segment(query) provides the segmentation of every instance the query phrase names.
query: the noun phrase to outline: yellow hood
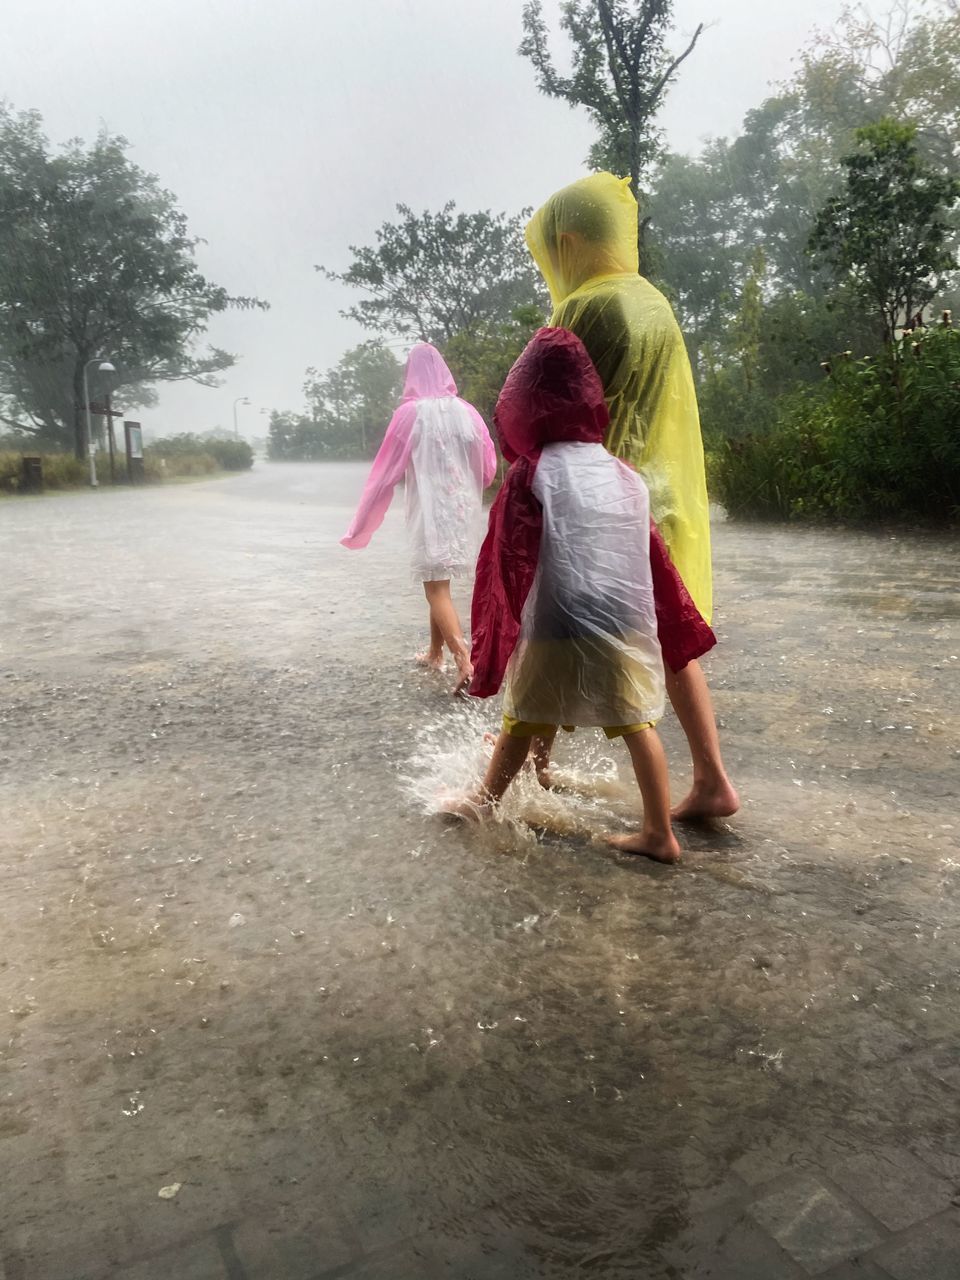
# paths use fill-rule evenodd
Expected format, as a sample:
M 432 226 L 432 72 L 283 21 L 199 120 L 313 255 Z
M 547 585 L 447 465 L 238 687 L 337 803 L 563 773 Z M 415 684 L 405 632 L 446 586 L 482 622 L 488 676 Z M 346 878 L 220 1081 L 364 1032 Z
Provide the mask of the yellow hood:
M 589 280 L 607 275 L 638 272 L 638 207 L 629 185 L 629 178 L 620 179 L 609 173 L 599 173 L 580 180 L 555 193 L 533 216 L 526 229 L 527 245 L 548 286 L 555 308 Z
M 709 513 L 702 443 L 694 384 L 684 341 L 667 298 L 638 273 L 637 205 L 626 181 L 603 172 L 578 181 L 554 194 L 529 222 L 526 242 L 548 285 L 554 305 L 550 325 L 574 332 L 583 342 L 601 378 L 611 420 L 604 443 L 614 455 L 630 463 L 643 475 L 650 493 L 651 513 L 661 530 L 673 560 L 703 616 L 709 621 L 713 605 Z

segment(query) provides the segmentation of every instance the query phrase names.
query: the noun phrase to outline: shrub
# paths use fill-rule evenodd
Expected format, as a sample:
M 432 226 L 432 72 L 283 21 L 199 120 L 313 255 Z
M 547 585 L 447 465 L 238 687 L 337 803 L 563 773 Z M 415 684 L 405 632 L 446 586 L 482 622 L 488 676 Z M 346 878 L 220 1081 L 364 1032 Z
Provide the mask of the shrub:
M 949 520 L 960 517 L 960 332 L 948 327 L 908 336 L 900 345 L 887 347 L 877 360 L 838 360 L 820 389 L 796 392 L 778 403 L 776 424 L 768 431 L 711 443 L 709 467 L 712 492 L 731 514 L 771 518 L 811 516 L 858 519 L 915 518 Z
M 218 470 L 218 463 L 211 453 L 198 450 L 165 453 L 152 445 L 144 449 L 144 477 L 149 482 L 159 482 L 171 479 L 208 475 Z
M 192 433 L 182 433 L 152 441 L 145 453 L 157 458 L 172 459 L 185 459 L 191 456 L 203 457 L 214 460 L 214 467 L 201 466 L 200 472 L 220 468 L 226 470 L 237 471 L 251 468 L 254 460 L 253 450 L 247 442 L 239 439 L 208 439 Z M 172 473 L 168 466 L 167 474 L 185 475 L 199 473 L 192 471 L 184 462 L 183 469 Z
M 88 481 L 89 473 L 86 464 L 77 460 L 72 454 L 43 454 L 43 475 L 45 488 L 56 490 L 82 486 Z M 25 448 L 22 452 L 7 450 L 0 452 L 0 493 L 19 493 L 22 471 L 22 457 L 33 452 Z

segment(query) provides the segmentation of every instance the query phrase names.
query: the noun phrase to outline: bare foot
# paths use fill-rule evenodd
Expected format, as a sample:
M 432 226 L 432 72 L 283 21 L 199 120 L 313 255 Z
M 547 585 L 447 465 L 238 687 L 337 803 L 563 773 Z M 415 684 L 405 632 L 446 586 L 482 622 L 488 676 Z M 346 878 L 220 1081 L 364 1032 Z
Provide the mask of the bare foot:
M 717 783 L 695 783 L 684 800 L 672 809 L 671 816 L 674 820 L 682 822 L 701 822 L 716 818 L 729 817 L 736 813 L 741 805 L 737 792 L 727 778 Z
M 478 790 L 461 796 L 453 796 L 441 803 L 438 810 L 441 815 L 463 821 L 480 823 L 490 816 L 492 812 L 492 802 L 485 792 Z
M 444 669 L 444 662 L 442 653 L 436 653 L 430 649 L 416 654 L 414 660 L 419 665 L 442 673 Z
M 555 785 L 549 765 L 536 768 L 536 775 L 539 785 L 545 790 L 550 790 L 554 789 Z
M 473 676 L 474 670 L 469 658 L 456 655 L 456 662 L 458 674 L 458 679 L 452 691 L 452 696 L 464 696 L 468 693 L 470 682 Z
M 666 864 L 675 864 L 680 860 L 681 852 L 680 846 L 672 832 L 668 836 L 651 834 L 645 831 L 635 834 L 610 834 L 603 836 L 604 843 L 620 851 L 641 855 Z

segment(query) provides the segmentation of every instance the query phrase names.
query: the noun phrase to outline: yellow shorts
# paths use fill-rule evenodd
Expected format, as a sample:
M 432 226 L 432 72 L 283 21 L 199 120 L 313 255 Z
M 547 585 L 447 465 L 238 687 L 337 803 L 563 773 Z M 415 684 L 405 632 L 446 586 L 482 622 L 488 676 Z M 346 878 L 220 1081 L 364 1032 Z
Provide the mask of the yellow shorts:
M 559 726 L 552 724 L 538 724 L 515 719 L 504 714 L 502 729 L 507 735 L 520 738 L 553 736 L 559 727 L 566 732 L 572 732 L 576 726 L 569 725 Z M 638 724 L 604 727 L 603 731 L 608 739 L 629 736 L 655 727 L 654 720 Z

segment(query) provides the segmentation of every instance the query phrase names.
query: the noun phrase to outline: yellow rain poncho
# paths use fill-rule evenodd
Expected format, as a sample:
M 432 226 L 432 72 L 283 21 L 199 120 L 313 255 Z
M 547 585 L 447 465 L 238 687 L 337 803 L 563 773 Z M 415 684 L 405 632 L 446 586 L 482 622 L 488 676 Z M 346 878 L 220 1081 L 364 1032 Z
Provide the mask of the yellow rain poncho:
M 527 244 L 548 285 L 554 307 L 550 324 L 575 332 L 587 349 L 603 381 L 611 421 L 605 442 L 611 453 L 636 467 L 649 487 L 652 516 L 661 530 L 673 560 L 701 613 L 708 622 L 713 611 L 709 515 L 700 424 L 692 375 L 682 335 L 667 299 L 638 273 L 638 209 L 627 180 L 601 172 L 558 191 L 532 218 L 526 230 Z

